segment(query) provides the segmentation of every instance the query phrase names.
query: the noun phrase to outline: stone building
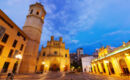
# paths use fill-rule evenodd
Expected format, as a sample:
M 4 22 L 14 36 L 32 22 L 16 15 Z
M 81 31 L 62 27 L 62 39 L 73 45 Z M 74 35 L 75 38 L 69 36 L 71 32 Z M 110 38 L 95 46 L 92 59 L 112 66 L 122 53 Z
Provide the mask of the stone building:
M 28 38 L 26 34 L 11 20 L 4 12 L 0 10 L 0 73 L 5 73 L 14 72 L 18 73 L 20 64 L 21 63 L 21 59 L 24 53 L 25 48 L 28 41 Z
M 96 58 L 95 56 L 91 55 L 86 55 L 88 56 L 84 56 L 81 58 L 82 68 L 83 72 L 91 72 L 92 70 L 91 61 Z
M 123 41 L 123 45 L 117 48 L 111 49 L 112 48 L 108 46 L 105 48 L 103 47 L 99 49 L 99 53 L 98 53 L 99 55 L 97 59 L 92 60 L 92 64 L 91 62 L 93 73 L 100 74 L 115 75 L 119 76 L 121 75 L 125 75 L 130 73 L 130 42 L 124 43 Z
M 83 48 L 78 48 L 77 50 L 77 54 L 76 52 L 78 60 L 80 60 L 82 55 L 85 54 L 83 52 Z
M 65 71 L 69 71 L 70 69 L 70 62 L 69 49 L 65 49 L 65 43 L 62 42 L 62 37 L 60 37 L 59 41 L 54 40 L 54 38 L 55 37 L 51 36 L 51 40 L 47 42 L 47 46 L 44 48 L 43 46 L 41 51 L 40 53 L 37 65 L 37 72 L 50 71 L 62 71 L 60 72 Z
M 34 73 L 36 68 L 36 61 L 38 53 L 40 41 L 42 30 L 43 25 L 44 21 L 44 16 L 45 18 L 46 13 L 42 4 L 38 3 L 30 5 L 29 14 L 28 13 L 27 18 L 24 25 L 23 30 L 28 37 L 29 35 L 29 41 L 27 42 L 27 46 L 26 46 L 22 61 L 20 68 L 20 73 Z

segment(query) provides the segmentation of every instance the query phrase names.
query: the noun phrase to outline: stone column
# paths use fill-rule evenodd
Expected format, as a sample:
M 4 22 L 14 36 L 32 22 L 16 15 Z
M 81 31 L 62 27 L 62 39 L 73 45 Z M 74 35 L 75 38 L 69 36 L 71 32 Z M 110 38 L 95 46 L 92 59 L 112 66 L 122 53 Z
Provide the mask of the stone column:
M 103 72 L 103 67 L 102 69 L 101 63 L 98 63 L 98 65 L 100 72 Z
M 116 75 L 120 75 L 121 71 L 121 69 L 119 65 L 118 61 L 116 57 L 112 57 L 111 60 L 114 70 Z
M 130 73 L 130 55 L 126 55 L 125 60 L 129 71 Z
M 107 65 L 108 64 L 103 61 L 103 64 L 107 75 L 108 74 L 109 76 L 109 70 Z

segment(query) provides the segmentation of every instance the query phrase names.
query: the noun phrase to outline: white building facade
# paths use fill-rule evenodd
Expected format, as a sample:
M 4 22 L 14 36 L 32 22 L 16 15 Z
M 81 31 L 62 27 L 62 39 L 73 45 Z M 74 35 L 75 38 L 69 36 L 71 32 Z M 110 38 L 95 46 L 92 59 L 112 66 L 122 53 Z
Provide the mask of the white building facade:
M 91 61 L 96 57 L 92 56 L 86 56 L 81 58 L 82 64 L 82 68 L 83 72 L 91 72 L 91 67 L 92 69 L 91 65 Z

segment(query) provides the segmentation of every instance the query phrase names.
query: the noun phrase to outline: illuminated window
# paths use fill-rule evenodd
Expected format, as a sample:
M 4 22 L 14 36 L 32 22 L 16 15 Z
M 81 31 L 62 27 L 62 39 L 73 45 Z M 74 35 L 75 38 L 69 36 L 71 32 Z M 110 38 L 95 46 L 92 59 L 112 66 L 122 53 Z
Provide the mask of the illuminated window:
M 41 18 L 44 19 L 44 15 L 43 14 Z
M 6 43 L 8 39 L 9 35 L 5 34 L 4 35 L 2 39 L 2 42 Z

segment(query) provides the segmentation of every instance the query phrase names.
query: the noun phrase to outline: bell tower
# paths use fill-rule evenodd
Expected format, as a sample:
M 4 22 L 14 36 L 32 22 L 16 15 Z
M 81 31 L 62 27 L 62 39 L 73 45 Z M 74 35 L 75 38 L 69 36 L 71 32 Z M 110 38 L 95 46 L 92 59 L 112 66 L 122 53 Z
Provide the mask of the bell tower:
M 28 13 L 25 23 L 23 27 L 23 30 L 28 37 L 30 38 L 28 42 L 27 43 L 27 47 L 26 45 L 25 51 L 23 55 L 23 57 L 19 71 L 21 73 L 34 73 L 35 71 L 36 65 L 36 61 L 38 53 L 40 41 L 42 30 L 43 25 L 44 21 L 44 18 L 46 14 L 46 12 L 42 4 L 40 3 L 37 3 L 30 5 L 29 13 Z

